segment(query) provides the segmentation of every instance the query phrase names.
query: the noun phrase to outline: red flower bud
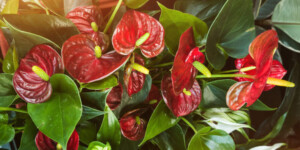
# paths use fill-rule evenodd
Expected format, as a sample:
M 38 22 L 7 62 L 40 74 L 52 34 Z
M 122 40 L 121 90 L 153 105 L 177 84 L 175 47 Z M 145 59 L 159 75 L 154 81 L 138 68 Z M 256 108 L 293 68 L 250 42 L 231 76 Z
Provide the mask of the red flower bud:
M 120 105 L 122 97 L 123 89 L 121 84 L 119 82 L 119 85 L 112 88 L 112 89 L 108 95 L 106 101 L 107 104 L 111 110 L 114 110 L 115 109 Z

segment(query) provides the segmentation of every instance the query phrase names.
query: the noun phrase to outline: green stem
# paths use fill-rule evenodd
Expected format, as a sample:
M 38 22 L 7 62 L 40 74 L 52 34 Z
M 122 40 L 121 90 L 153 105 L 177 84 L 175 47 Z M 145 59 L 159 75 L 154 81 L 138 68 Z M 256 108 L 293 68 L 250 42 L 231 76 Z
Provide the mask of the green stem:
M 200 50 L 200 52 L 204 53 L 206 50 L 207 49 L 202 49 L 204 50 Z
M 186 119 L 183 117 L 181 117 L 181 120 L 185 122 L 196 134 L 197 132 L 197 131 L 193 125 Z
M 24 130 L 25 129 L 24 125 L 23 127 L 14 127 L 15 130 Z
M 226 73 L 234 73 L 240 71 L 238 69 L 234 69 L 232 70 L 228 70 L 219 72 L 217 72 L 221 74 Z
M 208 77 L 204 75 L 197 75 L 196 78 L 225 78 L 240 77 L 249 78 L 253 79 L 255 77 L 251 75 L 237 74 L 212 74 L 211 77 Z
M 119 0 L 110 18 L 107 24 L 106 25 L 105 29 L 104 29 L 103 33 L 106 33 L 108 30 L 115 16 L 121 5 L 122 1 L 123 0 Z
M 0 107 L 0 112 L 3 111 L 13 111 L 21 113 L 23 113 L 27 114 L 27 111 L 19 109 L 8 107 Z
M 152 66 L 152 68 L 160 67 L 164 67 L 168 66 L 173 65 L 173 62 L 168 62 L 166 63 L 160 64 Z

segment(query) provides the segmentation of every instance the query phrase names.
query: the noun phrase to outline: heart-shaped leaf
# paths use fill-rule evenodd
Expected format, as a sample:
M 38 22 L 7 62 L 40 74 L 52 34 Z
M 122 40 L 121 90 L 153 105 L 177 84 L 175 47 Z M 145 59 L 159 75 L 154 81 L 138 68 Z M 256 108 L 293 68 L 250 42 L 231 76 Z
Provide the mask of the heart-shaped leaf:
M 82 111 L 82 106 L 81 101 L 77 87 L 73 80 L 69 77 L 65 75 L 61 74 L 56 74 L 51 77 L 50 81 L 53 88 L 53 92 L 51 98 L 46 102 L 38 104 L 34 104 L 28 103 L 27 109 L 30 116 L 37 127 L 43 133 L 48 137 L 57 142 L 61 144 L 64 149 L 66 149 L 68 141 L 75 128 L 81 117 Z
M 21 139 L 19 150 L 29 150 L 27 149 L 33 150 L 37 150 L 36 144 L 35 143 L 35 139 L 36 135 L 38 132 L 37 128 L 36 127 L 32 121 L 32 120 L 28 118 L 27 120 L 26 118 L 25 124 L 25 128 L 23 133 Z
M 275 6 L 281 1 L 279 0 L 266 0 L 262 5 L 259 10 L 258 14 L 255 19 L 258 20 L 262 20 L 267 18 L 271 16 L 273 13 Z
M 13 140 L 14 136 L 15 136 L 15 132 L 14 128 L 10 125 L 6 124 L 0 124 L 0 145 L 3 145 Z
M 81 88 L 84 88 L 92 90 L 102 90 L 106 89 L 111 88 L 118 85 L 118 78 L 117 80 L 116 76 L 112 75 L 106 78 L 95 82 L 84 84 L 81 85 Z
M 127 7 L 134 9 L 137 9 L 141 7 L 149 1 L 150 0 L 124 0 L 125 3 Z

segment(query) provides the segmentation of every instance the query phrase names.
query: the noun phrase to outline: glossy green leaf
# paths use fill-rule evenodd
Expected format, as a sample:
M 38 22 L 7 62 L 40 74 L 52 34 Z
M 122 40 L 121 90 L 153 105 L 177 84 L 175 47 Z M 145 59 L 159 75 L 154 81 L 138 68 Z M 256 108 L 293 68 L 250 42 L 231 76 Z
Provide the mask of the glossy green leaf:
M 0 115 L 0 124 L 7 124 L 9 120 L 9 117 L 7 113 L 5 112 L 1 112 Z
M 262 102 L 259 100 L 257 100 L 254 104 L 248 107 L 249 109 L 257 111 L 273 111 L 277 109 L 278 108 L 270 108 L 270 107 L 266 105 Z
M 161 15 L 159 20 L 160 22 L 163 26 L 165 30 L 165 42 L 170 52 L 174 55 L 175 55 L 178 47 L 180 37 L 182 33 L 190 27 L 193 27 L 195 40 L 196 39 L 203 39 L 208 30 L 207 27 L 206 23 L 201 20 L 198 18 L 190 14 L 179 12 L 181 11 L 166 8 L 166 7 L 159 3 L 158 4 L 161 9 Z
M 279 38 L 279 43 L 290 50 L 294 52 L 300 53 L 300 43 L 299 43 L 295 41 L 284 32 L 278 28 L 275 27 L 276 30 Z
M 104 115 L 104 117 L 101 126 L 97 134 L 97 140 L 102 142 L 104 143 L 109 142 L 113 150 L 114 149 L 118 149 L 121 141 L 121 134 L 120 125 L 118 120 L 114 114 L 107 105 L 104 110 L 108 112 Z
M 266 0 L 262 5 L 259 10 L 258 16 L 254 19 L 258 20 L 262 20 L 267 18 L 271 16 L 273 12 L 275 7 L 280 1 L 281 0 Z
M 144 138 L 140 145 L 138 146 L 140 146 L 146 142 L 147 141 L 153 138 L 161 133 L 177 124 L 180 119 L 175 117 L 163 101 L 160 101 L 160 102 L 153 112 L 151 116 L 147 125 L 147 126 Z
M 7 1 L 4 8 L 3 9 L 1 13 L 2 14 L 16 14 L 18 13 L 19 5 L 19 0 L 7 0 Z M 2 0 L 1 3 L 4 3 Z
M 14 73 L 17 69 L 19 65 L 18 56 L 16 51 L 15 46 L 11 46 L 8 50 L 8 51 L 3 61 L 2 68 L 3 72 L 8 73 Z
M 12 81 L 13 75 L 4 73 L 1 73 L 0 76 L 0 107 L 7 107 L 11 105 L 14 101 L 17 95 L 14 90 Z
M 6 124 L 0 124 L 0 145 L 3 145 L 13 140 L 14 136 L 15 136 L 15 132 L 14 128 L 10 125 Z
M 135 106 L 139 104 L 144 102 L 146 99 L 149 93 L 151 88 L 152 80 L 150 75 L 146 75 L 145 83 L 144 83 L 143 87 L 138 93 L 134 94 L 130 97 L 129 97 L 127 92 L 125 86 L 123 86 L 123 91 L 121 103 L 113 112 L 115 113 L 117 117 L 119 117 L 126 112 L 130 110 Z M 120 74 L 121 78 L 123 76 L 121 72 Z M 121 83 L 123 83 L 123 79 L 121 79 Z
M 84 84 L 81 85 L 81 88 L 84 88 L 92 90 L 101 90 L 111 88 L 118 85 L 118 78 L 117 80 L 116 76 L 112 75 L 102 80 L 90 83 Z
M 81 123 L 77 126 L 76 131 L 77 131 L 79 135 L 80 141 L 81 142 L 87 145 L 89 145 L 89 143 L 96 140 L 97 132 L 97 128 L 96 124 L 93 123 L 89 121 L 85 121 Z
M 207 60 L 215 69 L 219 70 L 223 68 L 227 59 L 227 55 L 236 58 L 240 58 L 245 57 L 248 53 L 248 49 L 249 45 L 255 37 L 255 33 L 254 22 L 252 11 L 252 0 L 227 0 L 208 31 L 206 47 Z
M 174 5 L 174 8 L 182 12 L 191 14 L 195 16 L 209 24 L 211 24 L 214 19 L 215 18 L 225 2 L 225 0 L 184 0 L 177 0 Z
M 194 135 L 191 140 L 188 146 L 188 150 L 233 150 L 235 149 L 235 145 L 233 140 L 229 134 L 224 131 L 220 130 L 212 130 L 212 131 L 205 133 L 199 132 Z
M 11 33 L 15 40 L 16 48 L 18 54 L 21 58 L 25 56 L 28 51 L 34 46 L 40 44 L 46 43 L 51 45 L 59 49 L 66 40 L 72 36 L 79 33 L 75 25 L 69 20 L 64 17 L 55 16 L 42 14 L 30 14 L 26 15 L 4 15 L 4 20 L 10 29 Z
M 137 141 L 133 141 L 128 139 L 123 136 L 121 138 L 121 142 L 120 147 L 122 147 L 122 150 L 132 150 L 139 149 L 139 148 L 138 146 L 141 141 L 142 140 Z
M 175 125 L 175 126 L 158 135 L 152 140 L 160 149 L 161 150 L 171 150 L 169 149 L 176 150 L 182 150 L 186 149 L 185 144 L 185 137 L 184 133 L 182 129 L 179 125 Z
M 125 3 L 127 7 L 134 9 L 137 9 L 141 7 L 146 4 L 149 0 L 124 0 Z
M 30 118 L 28 118 L 27 120 L 26 118 L 25 124 L 25 128 L 21 138 L 20 146 L 18 150 L 37 150 L 37 148 L 35 142 L 35 138 L 38 132 L 37 128 L 36 127 Z
M 103 115 L 107 112 L 102 111 L 86 106 L 83 105 L 82 109 L 83 107 L 83 110 L 82 115 L 80 121 L 81 122 L 92 119 L 99 116 Z
M 40 131 L 53 140 L 61 144 L 63 148 L 66 148 L 67 143 L 77 124 L 82 114 L 82 106 L 81 101 L 77 87 L 73 80 L 69 77 L 63 74 L 56 74 L 51 77 L 50 82 L 53 88 L 53 92 L 49 100 L 43 103 L 38 104 L 34 104 L 28 103 L 27 108 L 30 116 L 37 127 Z
M 272 18 L 272 23 L 273 25 L 281 30 L 294 40 L 299 43 L 300 43 L 300 13 L 299 15 L 300 7 L 299 9 L 300 1 L 298 0 L 281 0 L 275 8 Z
M 111 90 L 104 90 L 106 91 L 86 92 L 81 93 L 81 98 L 83 102 L 83 104 L 84 104 L 92 108 L 95 108 L 99 110 L 104 111 L 106 102 L 106 98 L 110 91 Z

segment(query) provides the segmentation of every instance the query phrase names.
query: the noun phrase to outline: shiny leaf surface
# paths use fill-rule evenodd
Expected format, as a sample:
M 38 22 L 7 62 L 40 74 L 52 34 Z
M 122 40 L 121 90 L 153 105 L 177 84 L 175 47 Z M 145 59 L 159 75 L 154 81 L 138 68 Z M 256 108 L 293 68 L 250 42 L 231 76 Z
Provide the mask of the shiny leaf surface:
M 10 74 L 2 73 L 0 75 L 0 106 L 3 107 L 7 107 L 11 105 L 15 99 L 17 95 L 14 90 L 12 79 L 14 77 Z

